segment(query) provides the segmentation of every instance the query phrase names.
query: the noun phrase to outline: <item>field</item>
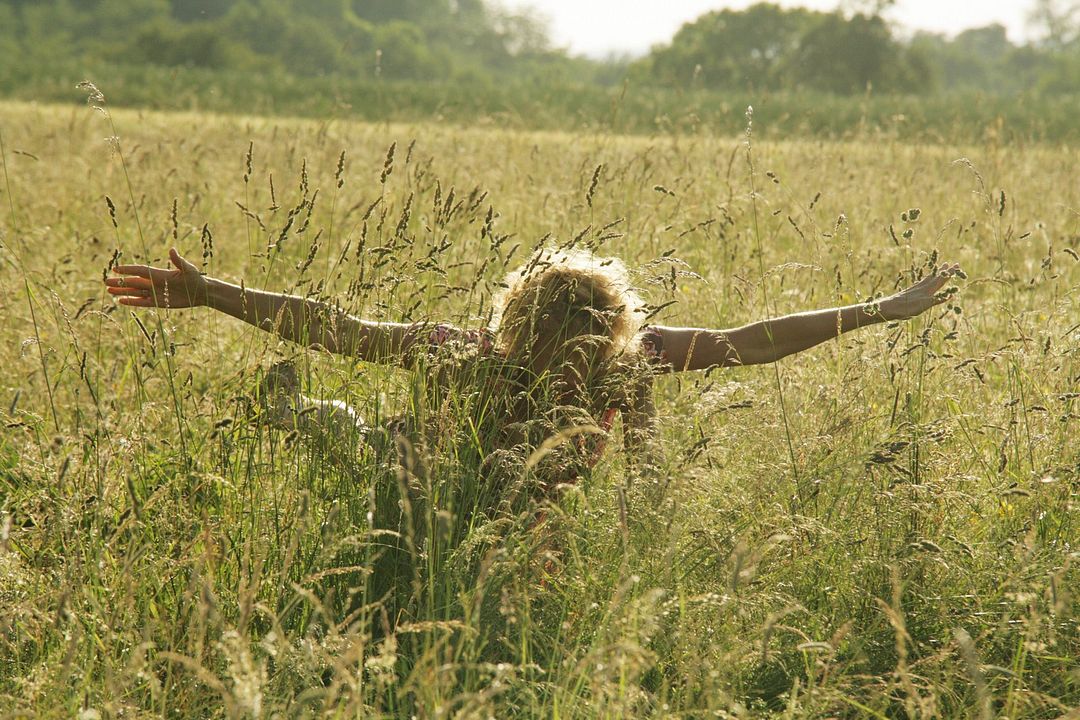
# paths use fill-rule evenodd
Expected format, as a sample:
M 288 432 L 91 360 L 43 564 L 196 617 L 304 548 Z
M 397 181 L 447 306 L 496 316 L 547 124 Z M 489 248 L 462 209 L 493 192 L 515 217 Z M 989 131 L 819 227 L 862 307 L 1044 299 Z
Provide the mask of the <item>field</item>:
M 0 713 L 36 717 L 966 717 L 1080 718 L 1080 451 L 1074 442 L 1080 421 L 1080 191 L 1076 149 L 984 137 L 967 147 L 906 143 L 870 132 L 846 142 L 759 139 L 745 125 L 681 135 L 629 136 L 144 112 L 0 103 L 3 158 L 0 492 Z M 913 321 L 856 332 L 778 364 L 661 378 L 657 387 L 662 431 L 653 466 L 628 465 L 616 441 L 593 472 L 543 513 L 431 510 L 412 567 L 417 614 L 389 633 L 369 561 L 379 545 L 366 520 L 383 477 L 369 458 L 267 428 L 254 395 L 264 368 L 281 357 L 296 359 L 308 392 L 349 401 L 371 416 L 392 416 L 424 390 L 416 376 L 299 348 L 208 310 L 134 313 L 111 304 L 100 281 L 114 262 L 161 262 L 172 244 L 217 276 L 254 286 L 324 295 L 372 318 L 442 318 L 478 326 L 501 273 L 549 236 L 552 243 L 579 242 L 625 259 L 662 322 L 725 327 L 780 313 L 866 300 L 945 260 L 961 262 L 968 276 L 954 300 Z M 430 462 L 429 490 L 461 499 L 474 481 L 455 461 L 450 440 Z

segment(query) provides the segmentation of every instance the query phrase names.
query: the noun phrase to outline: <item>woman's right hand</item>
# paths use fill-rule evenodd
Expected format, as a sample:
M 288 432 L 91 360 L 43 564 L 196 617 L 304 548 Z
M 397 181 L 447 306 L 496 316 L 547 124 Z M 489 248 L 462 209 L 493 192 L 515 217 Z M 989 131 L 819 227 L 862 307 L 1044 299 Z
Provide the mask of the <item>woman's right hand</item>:
M 144 265 L 118 265 L 112 270 L 120 277 L 109 277 L 105 281 L 109 294 L 118 296 L 120 304 L 138 307 L 158 307 L 174 309 L 207 305 L 208 279 L 191 263 L 179 255 L 177 249 L 173 248 L 168 252 L 173 268 L 157 268 Z

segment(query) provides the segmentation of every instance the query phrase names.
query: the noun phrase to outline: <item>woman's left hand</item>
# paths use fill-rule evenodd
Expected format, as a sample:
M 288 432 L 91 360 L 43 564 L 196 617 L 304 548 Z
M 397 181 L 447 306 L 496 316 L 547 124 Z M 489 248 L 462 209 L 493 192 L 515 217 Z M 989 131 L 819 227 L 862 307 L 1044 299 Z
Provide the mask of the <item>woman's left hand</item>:
M 913 285 L 879 301 L 880 312 L 888 320 L 903 320 L 919 315 L 934 306 L 946 301 L 957 289 L 952 288 L 943 292 L 942 289 L 953 276 L 966 277 L 958 263 L 941 265 L 934 273 L 925 277 Z

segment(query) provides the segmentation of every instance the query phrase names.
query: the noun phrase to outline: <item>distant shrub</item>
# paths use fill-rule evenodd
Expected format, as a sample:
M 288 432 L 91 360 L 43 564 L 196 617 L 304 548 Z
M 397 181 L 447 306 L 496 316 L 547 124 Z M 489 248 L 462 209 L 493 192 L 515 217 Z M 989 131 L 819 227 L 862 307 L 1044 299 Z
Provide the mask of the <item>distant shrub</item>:
M 156 22 L 141 28 L 130 44 L 116 51 L 115 56 L 126 60 L 164 66 L 180 66 L 221 69 L 235 65 L 244 53 L 241 47 L 227 38 L 220 25 L 208 23 L 198 23 L 187 25 L 180 25 L 164 22 Z

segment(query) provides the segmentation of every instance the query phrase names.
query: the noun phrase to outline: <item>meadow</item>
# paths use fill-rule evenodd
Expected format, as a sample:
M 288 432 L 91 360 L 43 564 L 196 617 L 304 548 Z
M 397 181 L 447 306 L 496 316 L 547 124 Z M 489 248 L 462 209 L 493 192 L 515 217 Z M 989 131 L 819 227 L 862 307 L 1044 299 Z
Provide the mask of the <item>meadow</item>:
M 871 717 L 1080 718 L 1080 449 L 1073 443 L 1080 419 L 1080 195 L 1075 148 L 983 135 L 968 146 L 917 143 L 869 128 L 845 141 L 782 138 L 746 121 L 686 133 L 638 136 L 140 111 L 7 102 L 0 104 L 3 149 L 0 362 L 0 714 L 13 717 Z M 385 475 L 365 453 L 330 448 L 266 426 L 255 392 L 266 366 L 283 357 L 298 362 L 306 391 L 350 402 L 374 418 L 423 402 L 423 377 L 306 350 L 207 310 L 131 313 L 106 297 L 101 279 L 117 261 L 162 263 L 171 244 L 221 278 L 329 298 L 368 317 L 482 323 L 500 275 L 541 243 L 579 243 L 626 260 L 661 323 L 726 327 L 777 314 L 858 301 L 892 290 L 945 260 L 960 262 L 968 275 L 954 299 L 914 321 L 863 330 L 776 364 L 659 379 L 660 434 L 652 465 L 633 466 L 613 442 L 597 468 L 545 507 L 542 529 L 532 508 L 512 517 L 486 511 L 448 440 L 424 480 L 433 494 L 460 500 L 423 518 L 429 531 L 413 549 L 417 615 L 391 629 L 369 568 L 380 542 L 367 523 Z

